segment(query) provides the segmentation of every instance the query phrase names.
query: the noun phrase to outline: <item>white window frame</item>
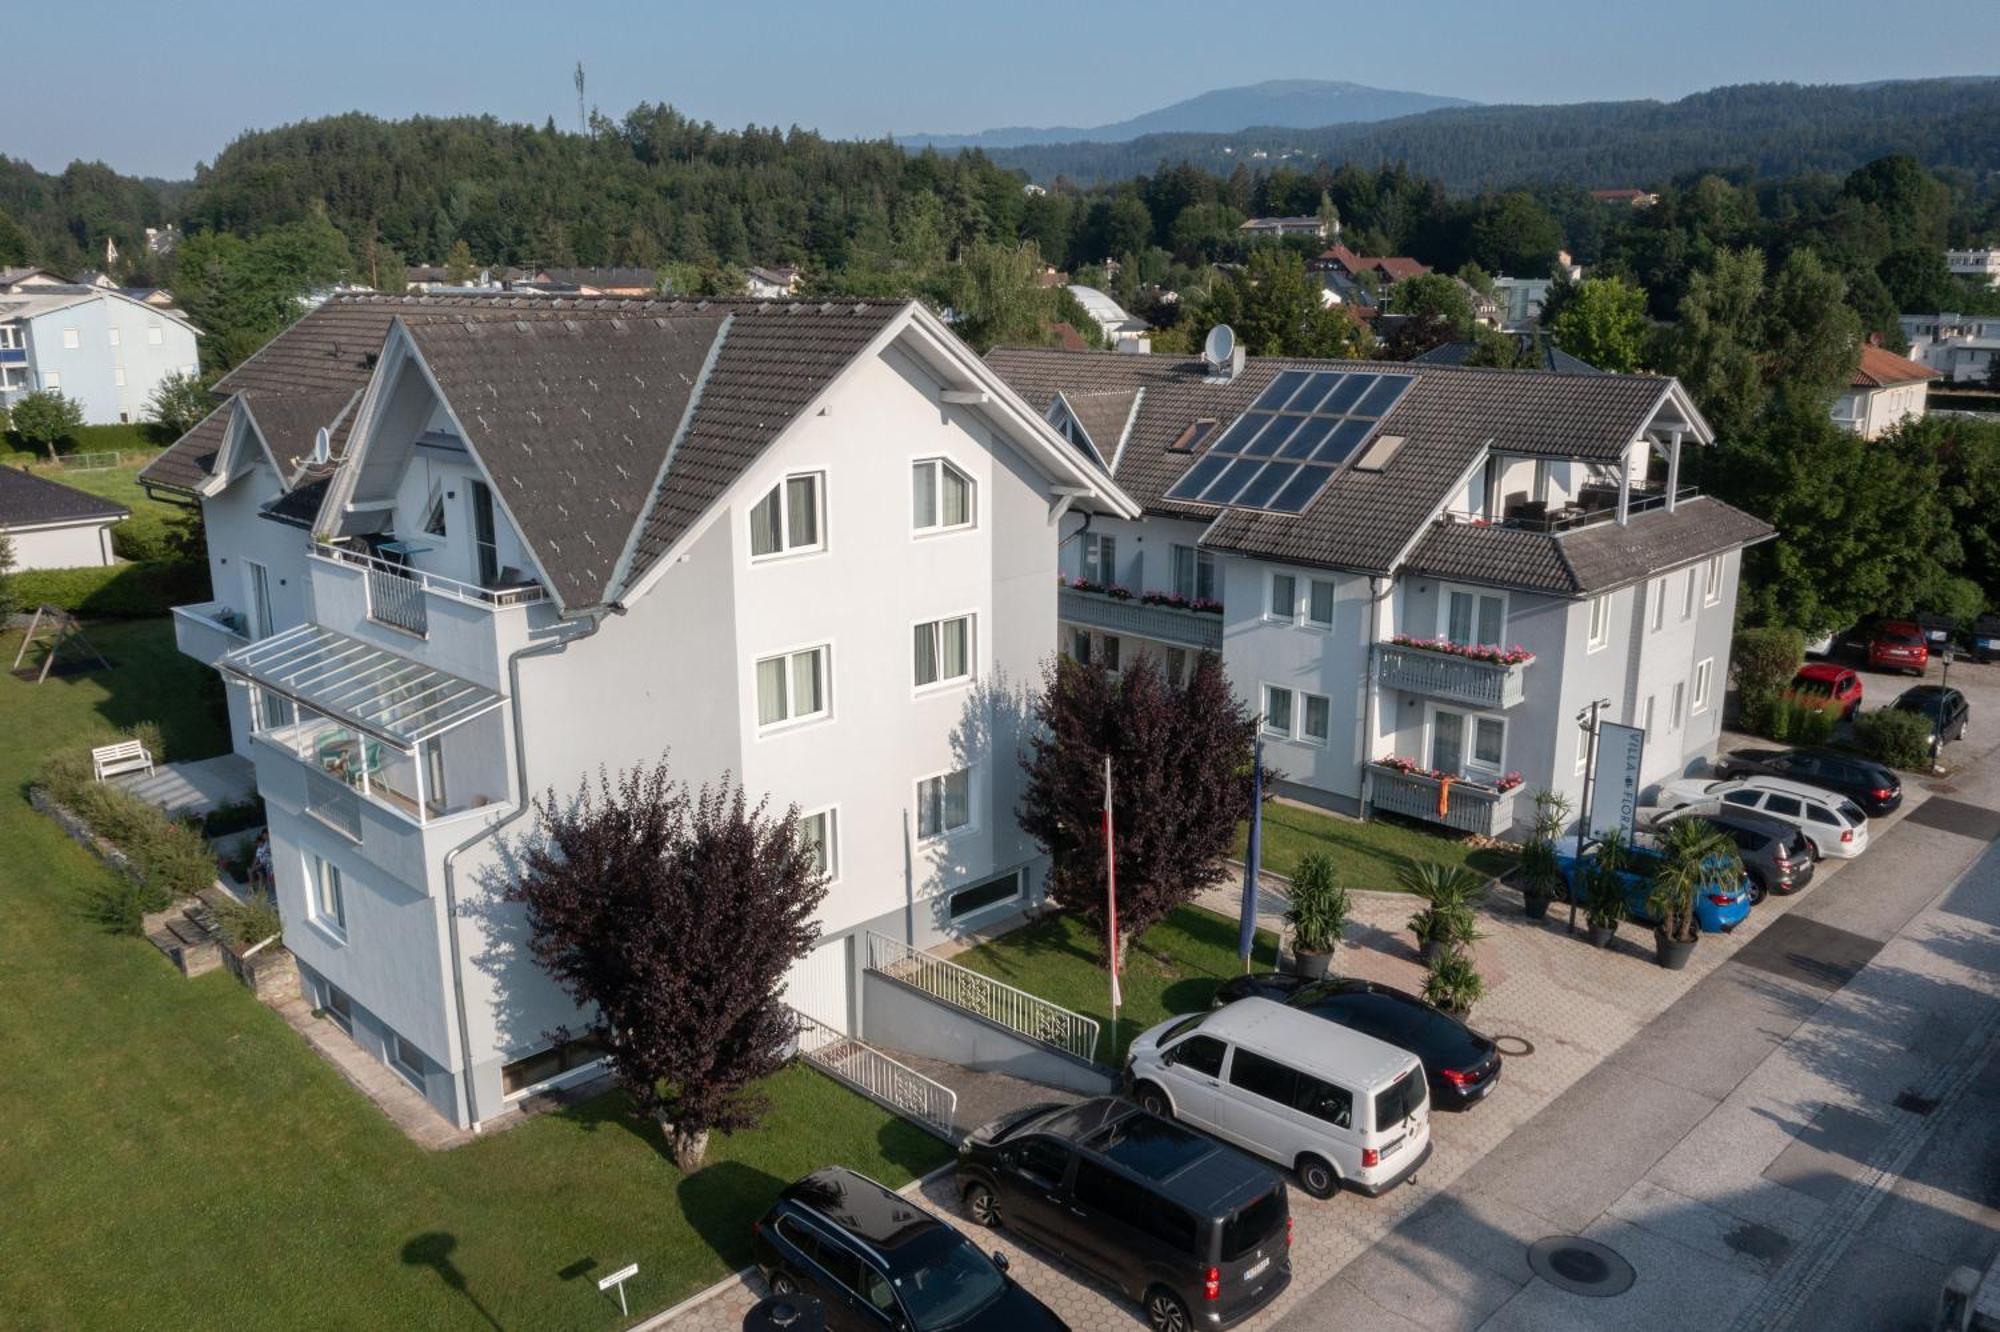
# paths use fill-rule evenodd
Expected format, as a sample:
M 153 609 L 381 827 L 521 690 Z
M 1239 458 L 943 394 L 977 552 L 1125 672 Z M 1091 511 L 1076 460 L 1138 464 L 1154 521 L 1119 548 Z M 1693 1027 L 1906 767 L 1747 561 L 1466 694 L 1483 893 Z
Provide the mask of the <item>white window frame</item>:
M 1588 772 L 1590 732 L 1579 725 L 1576 729 L 1576 749 L 1574 771 L 1576 775 L 1581 776 Z
M 1511 599 L 1505 591 L 1462 584 L 1440 583 L 1437 591 L 1435 636 L 1440 639 L 1450 640 L 1450 606 L 1452 593 L 1461 593 L 1474 597 L 1472 625 L 1473 636 L 1463 646 L 1489 646 L 1502 647 L 1506 645 L 1507 627 L 1511 611 Z M 1490 645 L 1477 642 L 1477 635 L 1481 597 L 1496 599 L 1500 602 L 1500 633 L 1496 642 Z
M 1299 691 L 1297 695 L 1298 742 L 1317 747 L 1324 747 L 1330 744 L 1331 732 L 1331 697 Z M 1319 703 L 1324 711 L 1325 729 L 1323 734 L 1314 737 L 1307 726 L 1313 703 Z
M 1608 646 L 1611 616 L 1611 594 L 1607 592 L 1592 597 L 1588 604 L 1586 647 L 1587 653 L 1597 652 Z
M 403 1061 L 403 1046 L 407 1045 L 427 1062 L 428 1058 L 399 1032 L 392 1029 L 388 1032 L 389 1039 L 385 1042 L 387 1062 L 391 1068 L 421 1091 L 424 1085 L 424 1070 L 419 1067 L 413 1067 Z
M 1464 758 L 1461 765 L 1461 776 L 1470 779 L 1497 779 L 1505 775 L 1508 727 L 1507 719 L 1501 714 L 1432 703 L 1427 706 L 1422 744 L 1421 760 L 1427 769 L 1435 766 L 1436 719 L 1440 713 L 1451 713 L 1463 719 Z M 1489 766 L 1477 761 L 1477 730 L 1482 720 L 1497 723 L 1501 729 L 1500 760 L 1497 765 Z
M 1682 600 L 1681 621 L 1686 622 L 1692 620 L 1696 612 L 1697 590 L 1697 570 L 1691 566 L 1686 572 L 1686 585 Z
M 1710 705 L 1710 691 L 1712 686 L 1713 658 L 1706 658 L 1696 663 L 1693 674 L 1693 684 L 1690 716 L 1699 715 L 1707 711 Z
M 148 345 L 157 346 L 163 345 L 164 339 L 163 325 L 157 321 L 150 324 L 148 330 Z
M 1648 742 L 1652 741 L 1656 708 L 1656 695 L 1648 694 L 1643 700 L 1635 720 L 1636 724 Z
M 978 674 L 978 650 L 977 611 L 967 610 L 933 619 L 911 622 L 911 642 L 914 692 L 920 695 L 962 687 L 974 681 Z M 965 673 L 954 676 L 942 676 L 944 661 L 942 632 L 945 626 L 963 620 L 966 626 Z M 918 631 L 928 625 L 935 630 L 933 640 L 935 655 L 934 664 L 940 675 L 927 683 L 915 680 L 915 642 Z
M 114 387 L 126 387 L 126 370 L 122 363 L 114 365 Z
M 1217 599 L 1219 570 L 1214 553 L 1196 545 L 1175 542 L 1170 549 L 1170 566 L 1169 573 L 1173 592 L 1190 600 Z M 1184 552 L 1188 558 L 1191 578 L 1188 586 L 1184 590 L 1180 580 L 1181 564 Z M 1208 591 L 1204 592 L 1202 588 L 1204 572 L 1207 576 Z
M 108 346 L 117 347 L 121 346 L 121 333 L 119 328 L 112 326 L 107 329 Z
M 1262 685 L 1259 727 L 1263 734 L 1271 737 L 1289 740 L 1293 738 L 1298 718 L 1298 692 L 1290 687 L 1268 683 Z M 1274 725 L 1272 704 L 1273 696 L 1283 694 L 1287 700 L 1285 723 L 1282 727 Z
M 1338 613 L 1338 580 L 1331 578 L 1308 577 L 1305 581 L 1305 595 L 1299 599 L 1300 613 L 1306 626 L 1324 631 L 1331 631 Z M 1314 617 L 1315 591 L 1322 587 L 1329 589 L 1330 601 L 1328 617 L 1323 620 Z
M 967 767 L 942 770 L 919 777 L 914 784 L 914 798 L 915 828 L 919 845 L 931 845 L 964 836 L 977 830 L 976 785 L 973 768 Z M 946 801 L 941 783 L 961 772 L 965 775 L 966 796 L 965 801 L 966 823 L 955 827 L 945 827 L 943 823 Z M 925 787 L 932 782 L 940 783 L 938 802 L 939 830 L 928 834 L 922 832 L 925 802 Z
M 1668 718 L 1668 729 L 1669 733 L 1680 731 L 1685 718 L 1686 696 L 1686 681 L 1676 681 L 1671 685 Z
M 63 350 L 75 350 L 80 349 L 81 341 L 79 329 L 74 327 L 65 327 L 61 332 Z
M 1656 632 L 1663 630 L 1665 622 L 1667 579 L 1664 575 L 1653 580 L 1651 584 L 1651 603 L 1649 607 L 1649 619 L 1651 631 Z
M 751 563 L 758 564 L 824 553 L 828 548 L 826 474 L 824 470 L 802 470 L 787 473 L 757 497 L 745 513 L 749 528 L 748 537 Z M 813 481 L 816 540 L 810 544 L 791 544 L 792 513 L 790 491 L 793 482 L 808 479 Z M 775 550 L 759 554 L 755 549 L 756 513 L 773 495 L 777 495 L 779 545 Z
M 1080 547 L 1080 576 L 1108 588 L 1117 584 L 1116 571 L 1117 537 L 1115 533 L 1086 532 Z M 1110 549 L 1110 558 L 1106 559 L 1104 553 L 1107 543 Z
M 1721 599 L 1725 566 L 1725 555 L 1718 554 L 1710 557 L 1706 564 L 1704 594 L 1703 599 L 1705 605 L 1716 605 Z
M 62 385 L 61 374 L 59 370 L 50 369 L 42 372 L 42 386 L 44 390 L 60 391 Z
M 323 932 L 338 943 L 344 944 L 349 940 L 345 914 L 344 873 L 337 863 L 309 850 L 305 854 L 308 918 Z M 325 913 L 329 871 L 333 913 L 330 917 Z
M 915 511 L 914 483 L 911 498 L 912 508 L 911 521 L 913 537 L 932 536 L 971 530 L 978 526 L 978 486 L 971 473 L 947 456 L 931 455 L 911 459 L 912 482 L 918 469 L 927 468 L 934 472 L 933 494 L 936 505 L 936 522 L 927 525 L 920 522 Z M 943 472 L 948 469 L 964 480 L 967 490 L 967 517 L 962 523 L 947 523 L 943 521 Z
M 1299 615 L 1299 576 L 1293 572 L 1275 569 L 1268 571 L 1265 581 L 1265 592 L 1262 618 L 1274 623 L 1297 624 Z M 1290 584 L 1290 598 L 1291 608 L 1289 614 L 1281 614 L 1275 609 L 1277 588 L 1279 579 L 1286 579 Z
M 819 722 L 831 718 L 833 711 L 833 696 L 830 641 L 804 644 L 759 656 L 753 659 L 750 694 L 753 721 L 760 736 Z M 799 656 L 816 652 L 820 654 L 818 668 L 821 709 L 804 715 L 796 712 L 793 699 L 794 677 L 793 660 Z M 767 724 L 761 721 L 762 711 L 758 668 L 772 660 L 782 660 L 786 663 L 783 675 L 787 716 Z
M 841 876 L 841 853 L 839 819 L 840 805 L 836 803 L 800 813 L 799 826 L 803 830 L 808 819 L 821 818 L 825 819 L 825 869 L 827 886 L 839 884 Z

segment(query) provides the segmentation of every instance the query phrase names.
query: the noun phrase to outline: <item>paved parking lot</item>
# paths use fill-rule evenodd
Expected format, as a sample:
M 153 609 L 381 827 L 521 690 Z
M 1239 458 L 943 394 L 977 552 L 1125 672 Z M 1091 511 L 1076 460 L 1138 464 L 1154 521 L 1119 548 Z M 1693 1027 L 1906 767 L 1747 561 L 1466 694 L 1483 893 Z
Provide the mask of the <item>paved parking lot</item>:
M 1526 1040 L 1534 1053 L 1508 1059 L 1501 1087 L 1469 1114 L 1438 1112 L 1433 1117 L 1434 1156 L 1413 1183 L 1377 1200 L 1348 1194 L 1319 1203 L 1292 1189 L 1295 1236 L 1293 1285 L 1246 1327 L 1317 1326 L 1320 1314 L 1352 1326 L 1356 1308 L 1316 1309 L 1339 1289 L 1332 1280 L 1602 1064 L 1693 988 L 1833 884 L 1857 862 L 1824 862 L 1811 888 L 1793 898 L 1771 898 L 1731 935 L 1705 937 L 1686 971 L 1668 972 L 1653 963 L 1650 937 L 1627 925 L 1611 950 L 1595 950 L 1567 934 L 1560 909 L 1541 922 L 1527 921 L 1512 893 L 1499 893 L 1484 907 L 1477 958 L 1488 989 L 1472 1020 L 1490 1034 Z M 1010 1257 L 1015 1277 L 1076 1329 L 1126 1329 L 1143 1325 L 1136 1304 L 1001 1232 L 982 1232 L 962 1214 L 949 1176 L 919 1186 L 929 1204 Z M 1412 900 L 1399 894 L 1358 893 L 1339 967 L 1346 972 L 1414 989 L 1421 973 L 1405 926 Z M 1953 665 L 1949 683 L 1965 691 L 1974 711 L 1968 741 L 1949 747 L 1947 767 L 1962 770 L 1992 748 L 1991 737 L 2000 734 L 2000 666 Z M 1603 1108 L 1589 1131 L 1644 1136 L 1708 1104 L 1691 1100 L 1677 1111 L 1671 1092 Z M 758 1292 L 739 1282 L 674 1313 L 676 1332 L 736 1332 Z M 1906 781 L 1906 804 L 1871 830 L 1878 836 L 1955 790 L 1948 778 Z M 1440 1309 L 1452 1308 L 1454 1281 L 1479 1283 L 1478 1269 L 1461 1264 L 1408 1274 Z M 1863 672 L 1867 706 L 1884 706 L 1916 679 Z M 1936 683 L 1943 673 L 1934 665 L 1927 678 Z

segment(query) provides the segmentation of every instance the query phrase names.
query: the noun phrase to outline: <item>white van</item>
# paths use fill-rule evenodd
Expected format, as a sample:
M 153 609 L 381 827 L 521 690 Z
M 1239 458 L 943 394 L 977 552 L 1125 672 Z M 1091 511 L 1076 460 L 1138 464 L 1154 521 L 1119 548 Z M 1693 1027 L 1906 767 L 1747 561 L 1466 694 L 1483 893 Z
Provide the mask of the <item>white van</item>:
M 1411 1177 L 1431 1153 L 1427 1078 L 1415 1054 L 1268 999 L 1248 997 L 1208 1013 L 1173 1019 L 1142 1034 L 1131 1047 L 1128 1078 L 1132 1095 L 1146 1110 L 1175 1118 L 1295 1171 L 1302 1188 L 1313 1197 L 1327 1198 L 1344 1186 L 1375 1196 Z
M 1805 783 L 1760 774 L 1733 779 L 1682 778 L 1662 783 L 1657 800 L 1659 812 L 1717 802 L 1728 807 L 1765 815 L 1798 827 L 1811 846 L 1815 859 L 1827 857 L 1850 859 L 1861 855 L 1869 846 L 1868 817 L 1860 807 L 1843 795 Z

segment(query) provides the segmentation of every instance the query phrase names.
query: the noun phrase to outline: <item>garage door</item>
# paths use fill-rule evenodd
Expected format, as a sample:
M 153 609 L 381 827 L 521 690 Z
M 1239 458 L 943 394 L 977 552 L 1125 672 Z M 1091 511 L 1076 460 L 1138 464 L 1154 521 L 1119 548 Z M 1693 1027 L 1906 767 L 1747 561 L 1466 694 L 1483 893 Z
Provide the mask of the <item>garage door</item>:
M 843 1035 L 851 1034 L 850 1005 L 851 966 L 850 959 L 852 935 L 822 945 L 795 966 L 787 979 L 786 1002 Z

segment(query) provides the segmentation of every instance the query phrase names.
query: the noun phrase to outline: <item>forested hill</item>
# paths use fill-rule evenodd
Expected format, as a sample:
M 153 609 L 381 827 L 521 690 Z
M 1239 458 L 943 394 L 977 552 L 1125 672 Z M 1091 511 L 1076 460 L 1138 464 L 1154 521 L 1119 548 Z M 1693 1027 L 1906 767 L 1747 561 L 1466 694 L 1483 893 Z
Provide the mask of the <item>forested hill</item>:
M 773 263 L 815 257 L 823 268 L 841 267 L 847 244 L 887 243 L 901 204 L 914 194 L 933 195 L 942 205 L 940 242 L 949 246 L 994 224 L 1010 231 L 1022 197 L 1020 181 L 978 156 L 909 156 L 889 143 L 832 141 L 799 129 L 722 131 L 663 106 L 641 105 L 619 122 L 599 117 L 588 136 L 476 117 L 387 121 L 355 113 L 243 136 L 200 173 L 182 208 L 190 227 L 249 235 L 323 207 L 361 261 L 372 244 L 414 261 L 440 262 L 458 240 L 483 262 L 552 264 Z
M 1742 85 L 1715 89 L 1669 103 L 1652 101 L 1450 108 L 1389 121 L 1309 129 L 1255 129 L 1233 134 L 1162 134 L 1120 143 L 1077 143 L 992 150 L 992 160 L 1043 181 L 1107 182 L 1154 171 L 1161 162 L 1186 161 L 1223 173 L 1239 163 L 1249 166 L 1402 162 L 1417 174 L 1437 178 L 1454 194 L 1538 181 L 1598 187 L 1656 184 L 1693 169 L 1743 167 L 1762 175 L 1849 171 L 1884 154 L 1907 153 L 1925 164 L 1987 174 L 2000 169 L 2000 78 L 1926 80 L 1850 86 Z

